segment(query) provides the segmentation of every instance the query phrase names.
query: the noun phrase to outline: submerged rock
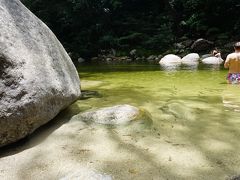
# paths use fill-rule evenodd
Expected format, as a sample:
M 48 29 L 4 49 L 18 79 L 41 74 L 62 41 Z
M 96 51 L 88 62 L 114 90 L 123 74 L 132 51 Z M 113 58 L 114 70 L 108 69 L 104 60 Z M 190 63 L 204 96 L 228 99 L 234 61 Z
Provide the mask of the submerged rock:
M 87 122 L 93 122 L 101 124 L 112 125 L 117 125 L 129 123 L 129 122 L 140 119 L 148 120 L 150 119 L 145 117 L 147 117 L 146 114 L 139 109 L 133 106 L 127 105 L 116 105 L 118 106 L 109 107 L 87 112 L 77 115 L 73 117 L 72 121 L 77 120 L 81 120 Z
M 1 28 L 0 49 L 0 138 L 0 146 L 14 142 L 26 136 L 31 133 L 37 128 L 55 117 L 61 110 L 65 108 L 78 98 L 80 94 L 80 81 L 76 70 L 70 58 L 58 40 L 48 27 L 35 16 L 18 0 L 11 1 L 7 0 L 0 0 L 0 24 Z
M 135 119 L 140 113 L 139 109 L 135 107 L 128 105 L 118 105 L 118 106 L 103 108 L 100 109 L 95 111 L 92 111 L 81 114 L 81 119 L 82 117 L 84 121 L 91 121 L 102 124 L 123 124 L 131 121 Z

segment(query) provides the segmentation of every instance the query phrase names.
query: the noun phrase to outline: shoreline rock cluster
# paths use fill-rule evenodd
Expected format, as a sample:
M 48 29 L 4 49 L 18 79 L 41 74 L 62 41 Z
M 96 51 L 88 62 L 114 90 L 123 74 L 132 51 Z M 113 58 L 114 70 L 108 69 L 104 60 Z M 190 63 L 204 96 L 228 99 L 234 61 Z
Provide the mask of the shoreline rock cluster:
M 132 63 L 140 63 L 159 64 L 159 61 L 165 56 L 173 54 L 183 58 L 183 64 L 186 62 L 189 66 L 189 61 L 188 59 L 195 53 L 199 55 L 199 59 L 204 59 L 211 56 L 210 52 L 214 49 L 216 49 L 215 44 L 214 42 L 201 38 L 195 41 L 188 39 L 183 39 L 181 42 L 173 44 L 173 50 L 169 50 L 164 53 L 160 54 L 154 54 L 147 56 L 142 56 L 140 52 L 136 49 L 131 50 L 128 54 L 127 56 L 117 56 L 116 50 L 112 49 L 107 51 L 108 50 L 103 50 L 102 53 L 98 54 L 98 56 L 94 57 L 93 56 L 90 60 L 91 63 L 110 64 L 127 63 L 125 64 Z M 232 45 L 234 43 L 229 43 L 228 45 L 224 45 L 222 54 L 224 58 L 230 51 L 231 53 Z M 213 58 L 209 59 L 206 60 L 208 61 L 201 61 L 204 63 L 209 64 L 213 63 L 214 64 L 219 64 L 220 62 Z M 90 62 L 80 57 L 79 59 L 78 57 L 78 63 Z
M 182 58 L 178 56 L 173 54 L 169 54 L 163 57 L 159 62 L 160 65 L 166 66 L 179 65 L 183 64 L 184 65 L 190 65 L 190 66 L 194 65 L 198 65 L 200 62 L 204 64 L 213 65 L 218 65 L 222 64 L 224 60 L 220 57 L 216 57 L 211 55 L 205 55 L 201 57 L 200 56 L 199 54 L 195 53 L 190 53 Z

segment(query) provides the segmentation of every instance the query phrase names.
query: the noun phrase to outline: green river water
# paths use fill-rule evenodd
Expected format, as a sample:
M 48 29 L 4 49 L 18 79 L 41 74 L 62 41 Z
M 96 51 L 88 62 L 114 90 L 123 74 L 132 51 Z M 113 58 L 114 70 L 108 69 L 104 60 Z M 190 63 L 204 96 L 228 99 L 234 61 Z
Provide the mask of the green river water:
M 201 67 L 197 69 L 185 67 L 174 70 L 165 70 L 156 65 L 82 65 L 77 68 L 81 79 L 82 97 L 68 108 L 61 113 L 52 121 L 39 129 L 24 141 L 6 148 L 0 152 L 0 179 L 24 180 L 29 179 L 67 179 L 87 179 L 110 180 L 104 177 L 100 174 L 106 174 L 114 180 L 218 180 L 233 179 L 240 175 L 240 85 L 227 85 L 226 80 L 227 71 L 217 67 Z M 89 122 L 85 122 L 77 114 L 87 111 L 121 104 L 128 104 L 140 108 L 145 114 L 141 120 L 137 120 L 125 125 L 110 126 Z
M 237 85 L 228 85 L 226 82 L 226 70 L 210 67 L 202 67 L 197 70 L 196 69 L 182 68 L 178 70 L 164 70 L 156 65 L 104 65 L 100 66 L 79 66 L 78 69 L 81 79 L 83 92 L 87 92 L 88 96 L 77 102 L 72 106 L 84 111 L 90 109 L 105 107 L 121 104 L 129 104 L 145 110 L 150 113 L 153 123 L 149 131 L 137 131 L 129 135 L 131 138 L 126 139 L 127 135 L 119 135 L 118 140 L 126 142 L 127 156 L 132 157 L 131 163 L 124 162 L 127 166 L 131 167 L 128 173 L 137 179 L 146 179 L 147 177 L 154 179 L 224 179 L 230 176 L 240 173 L 240 95 L 240 87 Z M 114 168 L 108 171 L 109 174 L 113 174 L 120 179 L 129 178 L 125 173 L 121 172 L 121 166 Z M 122 153 L 116 151 L 116 157 Z

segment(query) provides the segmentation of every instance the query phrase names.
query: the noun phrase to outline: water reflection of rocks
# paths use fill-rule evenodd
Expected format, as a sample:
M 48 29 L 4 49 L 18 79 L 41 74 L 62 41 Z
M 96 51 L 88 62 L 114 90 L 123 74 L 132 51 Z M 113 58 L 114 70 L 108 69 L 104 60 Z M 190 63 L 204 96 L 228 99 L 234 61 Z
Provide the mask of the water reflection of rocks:
M 211 70 L 216 71 L 221 70 L 222 66 L 218 64 L 210 64 L 194 63 L 185 64 L 187 63 L 183 64 L 161 64 L 160 66 L 160 70 L 167 71 L 171 71 L 188 70 L 192 71 L 203 70 Z

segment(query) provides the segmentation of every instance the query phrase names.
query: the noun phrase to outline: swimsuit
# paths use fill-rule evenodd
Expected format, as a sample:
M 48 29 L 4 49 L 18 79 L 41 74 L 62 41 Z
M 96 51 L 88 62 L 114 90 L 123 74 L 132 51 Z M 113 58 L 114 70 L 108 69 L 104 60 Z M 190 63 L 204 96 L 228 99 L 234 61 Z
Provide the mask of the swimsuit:
M 240 83 L 240 73 L 228 73 L 227 80 L 233 84 L 235 84 Z

